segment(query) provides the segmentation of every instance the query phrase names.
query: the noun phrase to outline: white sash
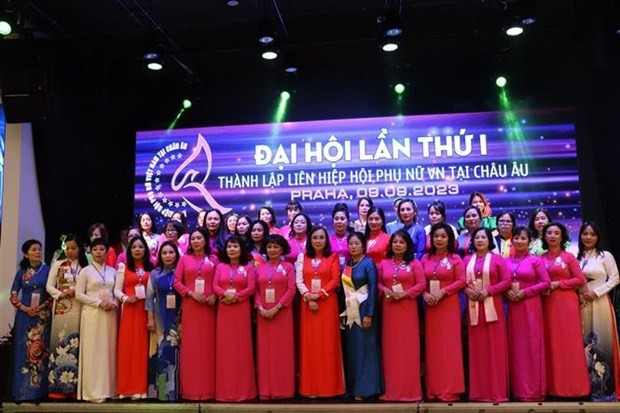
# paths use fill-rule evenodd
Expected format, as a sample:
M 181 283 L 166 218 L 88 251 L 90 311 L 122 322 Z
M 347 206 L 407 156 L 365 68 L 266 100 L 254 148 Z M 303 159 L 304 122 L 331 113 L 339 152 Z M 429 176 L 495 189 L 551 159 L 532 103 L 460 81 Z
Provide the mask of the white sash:
M 339 315 L 342 317 L 346 317 L 346 324 L 350 329 L 354 323 L 361 327 L 361 319 L 359 309 L 360 305 L 368 298 L 368 285 L 365 284 L 356 290 L 353 284 L 351 276 L 352 271 L 350 266 L 345 266 L 342 276 L 342 283 L 345 295 L 346 310 Z
M 498 320 L 497 312 L 495 310 L 493 297 L 490 295 L 483 301 L 484 305 L 485 317 L 487 322 L 494 322 Z M 489 272 L 492 253 L 488 252 L 485 257 L 482 274 L 482 287 L 485 288 L 490 286 L 490 277 Z M 474 326 L 478 325 L 479 311 L 479 302 L 468 299 L 470 325 Z M 466 268 L 467 281 L 470 286 L 474 286 L 476 278 L 475 273 L 476 254 L 473 254 Z

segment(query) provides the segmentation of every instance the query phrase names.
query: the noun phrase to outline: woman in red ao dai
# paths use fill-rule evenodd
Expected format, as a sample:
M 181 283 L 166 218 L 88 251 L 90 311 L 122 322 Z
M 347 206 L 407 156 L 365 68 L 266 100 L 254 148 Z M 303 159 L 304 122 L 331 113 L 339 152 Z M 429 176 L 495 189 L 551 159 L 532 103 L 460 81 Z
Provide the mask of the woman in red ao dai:
M 430 232 L 431 246 L 429 251 L 422 259 L 422 265 L 427 283 L 427 289 L 424 295 L 425 307 L 425 382 L 428 400 L 438 399 L 447 402 L 458 400 L 461 394 L 465 391 L 461 335 L 461 318 L 459 293 L 466 285 L 465 267 L 460 257 L 457 253 L 454 231 L 450 225 L 442 222 L 432 226 Z
M 514 397 L 521 401 L 539 401 L 544 400 L 546 392 L 546 382 L 544 340 L 544 324 L 541 294 L 549 288 L 550 283 L 548 274 L 544 263 L 540 258 L 529 253 L 529 245 L 531 241 L 530 230 L 526 227 L 516 227 L 513 233 L 511 242 L 515 252 L 513 256 L 506 259 L 511 276 L 511 289 L 505 294 L 509 301 L 507 330 L 508 340 L 511 391 Z
M 378 207 L 372 207 L 368 212 L 368 218 L 365 231 L 365 235 L 367 242 L 367 246 L 366 255 L 373 260 L 376 265 L 379 265 L 386 256 L 389 246 L 390 235 L 386 231 L 386 223 L 384 211 Z
M 220 253 L 220 263 L 216 268 L 213 283 L 213 290 L 219 299 L 216 326 L 216 375 L 215 398 L 219 401 L 242 401 L 254 399 L 257 395 L 256 391 L 251 318 L 251 306 L 249 298 L 255 294 L 255 272 L 254 267 L 250 262 L 246 244 L 239 238 L 234 235 L 227 239 L 224 245 L 224 251 Z
M 583 343 L 580 309 L 578 294 L 576 289 L 585 285 L 585 278 L 577 260 L 574 256 L 564 250 L 569 240 L 568 231 L 562 223 L 548 223 L 543 229 L 542 249 L 547 250 L 541 257 L 546 266 L 551 282 L 550 287 L 551 293 L 543 298 L 543 303 L 545 334 L 545 345 L 547 380 L 547 393 L 554 396 L 565 397 L 582 397 L 590 394 L 590 385 Z
M 300 254 L 295 266 L 297 287 L 303 298 L 301 305 L 300 318 L 299 393 L 306 397 L 333 397 L 344 393 L 343 363 L 339 323 L 338 298 L 335 292 L 340 283 L 340 274 L 338 256 L 331 251 L 326 228 L 314 226 L 309 233 L 310 242 L 306 254 Z
M 127 267 L 119 267 L 117 273 L 114 293 L 122 303 L 122 309 L 118 333 L 118 381 L 117 386 L 119 397 L 130 397 L 134 399 L 146 398 L 147 393 L 148 367 L 149 333 L 147 327 L 147 314 L 145 308 L 146 288 L 153 265 L 150 260 L 150 255 L 146 240 L 142 237 L 138 237 L 131 240 L 128 246 Z
M 348 207 L 345 203 L 337 203 L 334 207 L 332 214 L 332 220 L 334 231 L 330 236 L 329 239 L 332 251 L 338 255 L 340 267 L 343 268 L 347 260 L 350 259 L 350 255 L 348 251 L 347 240 L 349 233 L 348 231 L 350 218 Z
M 390 237 L 386 259 L 382 260 L 378 267 L 379 283 L 379 289 L 382 296 L 383 321 L 382 326 L 382 343 L 383 365 L 385 380 L 385 393 L 379 398 L 389 401 L 418 401 L 422 399 L 422 393 L 420 375 L 420 344 L 417 297 L 425 291 L 426 283 L 420 261 L 415 260 L 415 250 L 413 242 L 406 230 L 399 230 Z M 407 356 L 403 358 L 403 349 L 407 349 Z
M 256 275 L 257 287 L 254 302 L 258 312 L 257 323 L 257 370 L 259 398 L 263 400 L 287 398 L 294 397 L 295 388 L 295 365 L 294 344 L 293 313 L 291 304 L 296 292 L 294 266 L 282 259 L 290 250 L 287 241 L 280 234 L 272 234 L 267 237 L 263 245 L 262 252 L 267 255 L 268 261 L 256 267 Z
M 207 400 L 215 398 L 215 309 L 216 297 L 213 291 L 213 275 L 218 261 L 216 257 L 212 255 L 208 241 L 209 237 L 207 230 L 203 228 L 196 228 L 190 234 L 190 246 L 186 255 L 180 258 L 175 271 L 174 288 L 182 297 L 182 308 L 181 317 L 182 327 L 180 349 L 179 386 L 181 397 L 190 400 Z
M 510 276 L 504 260 L 501 255 L 490 252 L 494 247 L 491 231 L 486 228 L 477 228 L 472 234 L 474 253 L 465 257 L 464 261 L 466 269 L 467 285 L 464 291 L 468 299 L 468 311 L 467 318 L 469 338 L 469 366 L 470 400 L 493 402 L 502 402 L 508 400 L 508 363 L 506 329 L 506 322 L 503 307 L 502 293 L 510 287 Z

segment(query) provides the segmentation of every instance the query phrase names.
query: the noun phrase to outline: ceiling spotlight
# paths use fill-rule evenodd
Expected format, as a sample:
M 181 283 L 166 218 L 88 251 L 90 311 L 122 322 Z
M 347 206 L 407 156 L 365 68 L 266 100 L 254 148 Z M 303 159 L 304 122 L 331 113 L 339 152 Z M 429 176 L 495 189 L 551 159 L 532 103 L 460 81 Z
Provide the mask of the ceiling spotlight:
M 537 20 L 533 17 L 526 17 L 521 20 L 521 23 L 524 25 L 531 25 L 535 23 L 536 21 Z
M 273 22 L 269 19 L 263 18 L 258 21 L 259 28 L 258 26 L 258 41 L 263 45 L 271 43 L 275 41 L 275 33 L 276 33 Z
M 289 92 L 285 90 L 280 93 L 280 98 L 285 101 L 290 99 L 291 96 Z
M 504 88 L 505 87 L 507 83 L 507 79 L 503 76 L 498 76 L 500 77 L 497 77 L 495 82 L 497 87 L 502 88 Z
M 288 65 L 290 66 L 285 67 L 285 69 L 284 69 L 286 73 L 289 73 L 294 74 L 292 73 L 297 73 L 298 69 L 297 67 L 293 65 Z
M 228 0 L 227 3 L 228 6 L 231 7 L 235 7 L 239 5 L 239 1 L 237 0 Z
M 382 46 L 382 50 L 386 52 L 391 52 L 396 51 L 399 47 L 398 42 L 397 42 L 393 40 L 387 40 Z
M 278 52 L 272 49 L 270 49 L 262 52 L 262 58 L 266 60 L 273 60 L 277 58 L 278 56 Z
M 510 26 L 506 31 L 506 33 L 507 35 L 512 37 L 521 35 L 524 31 L 524 29 L 520 26 Z
M 183 109 L 190 109 L 192 107 L 192 103 L 191 100 L 187 99 L 185 99 L 182 101 L 182 105 Z
M 382 20 L 383 30 L 385 36 L 391 37 L 400 36 L 403 32 L 401 19 L 396 10 L 390 9 L 386 11 L 385 16 Z
M 148 52 L 144 55 L 144 59 L 146 63 L 148 69 L 154 71 L 158 71 L 163 69 L 163 64 L 160 57 L 158 53 L 154 52 Z

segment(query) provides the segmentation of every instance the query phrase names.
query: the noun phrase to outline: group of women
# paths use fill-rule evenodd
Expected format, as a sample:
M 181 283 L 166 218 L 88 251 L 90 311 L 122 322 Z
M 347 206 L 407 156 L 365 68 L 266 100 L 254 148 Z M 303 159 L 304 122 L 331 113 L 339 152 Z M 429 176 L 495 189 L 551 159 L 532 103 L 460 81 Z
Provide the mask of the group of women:
M 291 224 L 277 229 L 274 209 L 267 206 L 259 209 L 256 219 L 232 213 L 225 217 L 215 208 L 199 213 L 197 226 L 188 232 L 184 214 L 175 213 L 162 234 L 157 233 L 153 218 L 145 212 L 138 217 L 139 228 L 130 230 L 126 251 L 111 252 L 101 223 L 90 228 L 88 248 L 74 234 L 66 237 L 61 255 L 49 268 L 43 262 L 40 242 L 31 239 L 22 246 L 23 258 L 11 291 L 11 303 L 17 308 L 14 341 L 13 396 L 17 401 L 70 397 L 99 403 L 115 397 L 134 399 L 243 401 L 293 398 L 296 394 L 307 398 L 347 396 L 354 400 L 419 401 L 423 399 L 450 402 L 468 397 L 471 401 L 541 401 L 548 397 L 617 400 L 620 388 L 620 360 L 615 315 L 609 293 L 620 281 L 613 256 L 600 247 L 600 231 L 594 222 L 584 222 L 579 232 L 577 257 L 566 251 L 569 231 L 542 209 L 532 213 L 529 227 L 518 226 L 514 214 L 506 212 L 493 217 L 483 194 L 475 192 L 456 227 L 447 223 L 445 206 L 439 199 L 428 206 L 428 227 L 419 225 L 417 204 L 410 198 L 395 201 L 397 220 L 387 223 L 384 211 L 367 198 L 358 200 L 358 220 L 352 223 L 347 205 L 339 202 L 332 210 L 333 231 L 313 223 L 296 200 L 285 206 Z

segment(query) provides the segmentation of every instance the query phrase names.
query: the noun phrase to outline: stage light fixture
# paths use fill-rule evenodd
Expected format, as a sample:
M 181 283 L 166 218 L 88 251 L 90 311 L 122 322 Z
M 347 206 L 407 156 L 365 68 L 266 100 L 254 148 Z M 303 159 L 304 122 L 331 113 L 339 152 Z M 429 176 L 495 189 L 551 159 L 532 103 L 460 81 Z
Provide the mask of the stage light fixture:
M 393 40 L 388 40 L 384 42 L 382 46 L 382 50 L 386 52 L 391 52 L 396 51 L 399 47 L 399 43 Z
M 0 18 L 0 35 L 5 36 L 7 36 L 11 34 L 12 30 L 12 26 L 9 21 L 4 19 L 5 18 Z
M 277 58 L 279 53 L 279 51 L 277 47 L 274 42 L 270 42 L 270 43 L 263 46 L 261 54 L 262 58 L 266 60 L 273 60 Z
M 396 10 L 394 9 L 389 9 L 385 11 L 385 15 L 382 22 L 385 36 L 392 37 L 400 36 L 403 33 L 402 22 Z
M 280 94 L 281 99 L 287 101 L 285 100 L 289 100 L 291 96 L 290 92 L 286 91 L 282 91 Z
M 404 93 L 406 88 L 405 89 L 405 85 L 401 83 L 399 83 L 395 85 L 394 88 L 395 93 L 399 94 L 399 95 Z
M 163 69 L 163 64 L 159 54 L 151 51 L 152 52 L 148 52 L 144 55 L 144 59 L 146 63 L 148 69 L 152 71 L 158 71 Z
M 192 107 L 192 103 L 191 100 L 187 99 L 184 99 L 182 102 L 183 109 L 185 109 L 186 110 L 191 108 Z
M 231 7 L 235 7 L 239 5 L 239 1 L 237 0 L 228 0 L 227 3 L 228 6 Z
M 528 26 L 526 25 L 531 25 L 535 23 L 536 21 L 537 20 L 533 17 L 526 17 L 521 20 L 521 22 L 522 24 Z
M 259 26 L 258 31 L 258 42 L 264 45 L 269 44 L 275 41 L 276 32 L 272 20 L 265 18 L 261 18 L 258 23 Z
M 495 83 L 497 87 L 503 88 L 505 87 L 507 83 L 507 79 L 503 76 L 499 76 L 498 78 L 497 76 Z
M 512 27 L 507 28 L 505 32 L 507 35 L 512 37 L 521 35 L 524 31 L 523 27 L 516 25 L 510 26 Z

